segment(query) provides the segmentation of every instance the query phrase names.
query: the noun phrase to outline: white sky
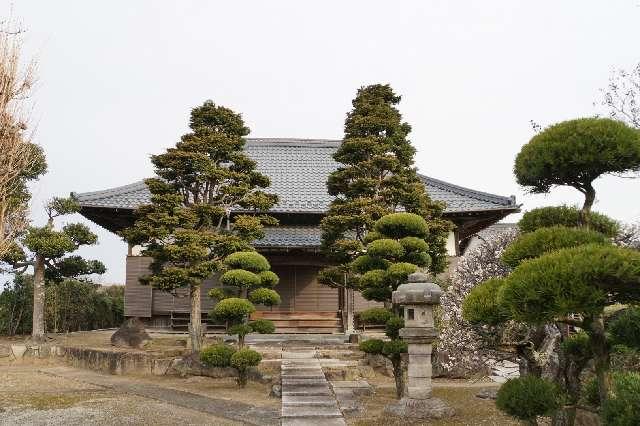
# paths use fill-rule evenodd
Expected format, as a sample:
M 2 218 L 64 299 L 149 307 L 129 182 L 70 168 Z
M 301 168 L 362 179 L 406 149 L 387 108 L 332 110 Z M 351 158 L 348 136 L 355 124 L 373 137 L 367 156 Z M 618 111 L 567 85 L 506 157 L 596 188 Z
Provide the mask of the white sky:
M 358 87 L 373 83 L 389 83 L 403 98 L 399 108 L 413 128 L 411 138 L 418 151 L 416 163 L 422 173 L 457 184 L 502 195 L 515 195 L 524 208 L 581 201 L 575 190 L 555 189 L 551 196 L 527 196 L 515 182 L 512 172 L 514 156 L 532 135 L 530 119 L 545 126 L 558 121 L 607 112 L 596 104 L 613 68 L 630 68 L 640 60 L 640 0 L 574 1 L 314 1 L 111 1 L 107 2 L 18 0 L 13 3 L 14 13 L 28 28 L 26 54 L 39 56 L 40 82 L 36 95 L 37 142 L 45 148 L 50 170 L 34 187 L 33 215 L 37 223 L 42 222 L 41 205 L 49 197 L 110 188 L 145 178 L 153 172 L 148 157 L 174 144 L 187 129 L 188 111 L 208 98 L 242 113 L 254 137 L 341 138 L 344 118 Z M 595 182 L 599 197 L 595 209 L 627 222 L 640 219 L 640 181 L 608 177 Z M 99 281 L 123 283 L 126 247 L 119 238 L 92 224 L 100 237 L 100 244 L 81 253 L 104 261 L 109 270 Z M 7 16 L 11 3 L 1 0 L 0 16 Z

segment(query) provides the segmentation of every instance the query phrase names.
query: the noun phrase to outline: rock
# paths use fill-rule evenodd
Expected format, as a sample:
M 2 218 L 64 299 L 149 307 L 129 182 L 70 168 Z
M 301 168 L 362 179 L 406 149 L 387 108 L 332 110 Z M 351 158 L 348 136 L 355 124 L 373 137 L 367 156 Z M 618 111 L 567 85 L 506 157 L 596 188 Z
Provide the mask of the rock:
M 150 336 L 146 332 L 144 324 L 137 318 L 128 318 L 123 324 L 111 337 L 111 344 L 118 347 L 123 347 L 140 349 L 152 340 Z
M 165 359 L 156 359 L 153 361 L 152 372 L 153 375 L 166 375 L 168 371 L 171 366 L 173 359 L 169 358 Z
M 486 388 L 488 389 L 483 389 L 478 392 L 475 396 L 478 398 L 483 399 L 488 399 L 495 400 L 497 397 L 497 393 L 498 389 L 496 388 Z
M 282 398 L 282 386 L 278 384 L 274 384 L 271 388 L 271 392 L 270 392 L 269 396 L 277 398 Z
M 455 410 L 443 401 L 437 398 L 419 399 L 413 399 L 404 397 L 400 400 L 385 407 L 384 411 L 387 413 L 404 418 L 427 419 L 441 419 L 455 415 Z

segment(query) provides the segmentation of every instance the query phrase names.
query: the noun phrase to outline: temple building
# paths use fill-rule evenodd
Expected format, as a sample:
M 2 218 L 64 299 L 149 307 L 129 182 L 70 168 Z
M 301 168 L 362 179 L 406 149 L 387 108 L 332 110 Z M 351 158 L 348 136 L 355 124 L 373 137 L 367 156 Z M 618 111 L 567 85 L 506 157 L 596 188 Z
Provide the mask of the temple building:
M 321 234 L 319 224 L 332 199 L 326 189 L 327 176 L 339 166 L 331 157 L 340 144 L 338 140 L 277 139 L 248 139 L 245 148 L 248 155 L 257 162 L 257 169 L 272 179 L 268 191 L 279 195 L 279 203 L 270 210 L 270 214 L 279 220 L 280 226 L 265 229 L 266 237 L 255 242 L 256 249 L 267 257 L 281 281 L 274 289 L 281 295 L 282 303 L 272 310 L 262 309 L 254 315 L 274 320 L 278 332 L 311 332 L 324 333 L 341 332 L 346 321 L 346 306 L 350 304 L 356 312 L 377 304 L 365 300 L 357 292 L 352 295 L 345 291 L 321 285 L 317 280 L 317 272 L 328 263 L 319 250 Z M 456 225 L 447 242 L 448 254 L 453 258 L 461 254 L 473 236 L 519 209 L 514 197 L 499 196 L 462 187 L 426 176 L 421 176 L 427 191 L 432 199 L 446 203 L 444 216 Z M 126 257 L 125 316 L 143 318 L 150 327 L 185 329 L 188 321 L 190 305 L 186 291 L 174 295 L 139 284 L 138 278 L 146 273 L 150 259 L 139 255 L 139 248 L 130 246 Z M 128 185 L 94 192 L 74 193 L 81 206 L 81 215 L 114 233 L 131 225 L 134 220 L 134 211 L 138 206 L 150 203 L 150 194 L 144 182 L 137 182 Z M 205 316 L 212 306 L 212 301 L 203 296 L 202 310 Z M 204 283 L 203 295 L 216 283 L 214 278 Z

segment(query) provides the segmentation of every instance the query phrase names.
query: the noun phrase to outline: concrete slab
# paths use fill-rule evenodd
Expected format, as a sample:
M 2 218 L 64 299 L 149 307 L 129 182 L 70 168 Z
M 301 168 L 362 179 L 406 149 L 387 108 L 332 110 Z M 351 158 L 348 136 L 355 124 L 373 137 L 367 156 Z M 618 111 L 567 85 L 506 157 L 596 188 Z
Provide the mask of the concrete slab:
M 298 406 L 284 405 L 282 408 L 282 417 L 307 417 L 316 418 L 320 417 L 324 418 L 337 417 L 342 417 L 342 414 L 339 409 L 335 405 L 331 407 L 321 406 Z
M 282 400 L 282 404 L 285 405 L 310 404 L 308 405 L 335 405 L 336 403 L 335 399 L 331 396 L 327 396 L 311 395 L 313 396 L 301 395 L 296 396 L 288 395 L 283 395 Z
M 347 424 L 343 418 L 284 418 L 280 421 L 282 426 L 344 426 Z
M 286 376 L 282 376 L 282 386 L 289 385 L 306 385 L 304 386 L 313 385 L 321 385 L 326 383 L 325 377 L 317 378 L 290 378 Z

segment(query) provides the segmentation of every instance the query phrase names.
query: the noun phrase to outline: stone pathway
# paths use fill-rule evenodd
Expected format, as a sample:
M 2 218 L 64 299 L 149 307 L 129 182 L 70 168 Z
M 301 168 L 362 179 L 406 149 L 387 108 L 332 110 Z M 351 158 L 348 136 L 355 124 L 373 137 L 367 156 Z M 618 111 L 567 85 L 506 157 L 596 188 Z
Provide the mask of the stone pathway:
M 282 406 L 281 425 L 286 426 L 301 426 L 305 425 L 340 426 L 346 425 L 333 393 L 326 379 L 316 355 L 316 350 L 312 348 L 299 348 L 282 352 L 282 365 L 281 369 L 282 387 Z
M 278 412 L 271 409 L 258 407 L 239 402 L 210 398 L 205 396 L 142 382 L 135 382 L 125 377 L 99 374 L 91 371 L 65 367 L 55 367 L 51 368 L 42 368 L 38 371 L 54 376 L 61 377 L 95 385 L 121 392 L 166 402 L 171 404 L 221 417 L 239 421 L 245 424 L 256 425 L 279 425 Z

